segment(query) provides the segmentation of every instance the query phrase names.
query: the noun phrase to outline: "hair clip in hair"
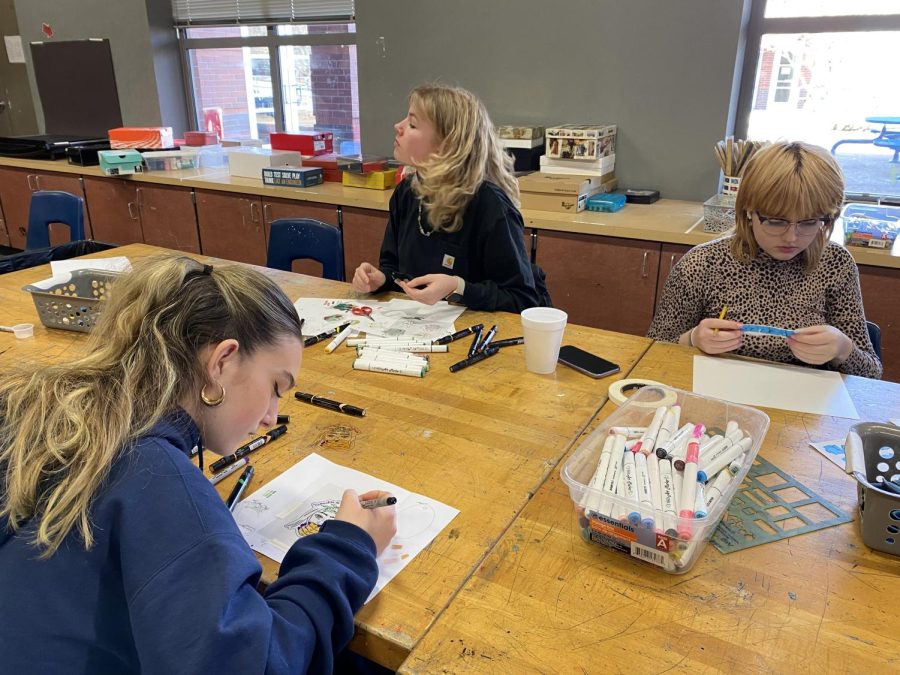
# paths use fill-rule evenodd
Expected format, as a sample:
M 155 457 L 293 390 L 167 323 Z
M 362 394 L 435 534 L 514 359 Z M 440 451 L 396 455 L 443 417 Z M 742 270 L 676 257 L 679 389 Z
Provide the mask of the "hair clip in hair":
M 202 273 L 205 275 L 211 275 L 213 271 L 213 266 L 208 264 L 204 264 L 202 269 Z

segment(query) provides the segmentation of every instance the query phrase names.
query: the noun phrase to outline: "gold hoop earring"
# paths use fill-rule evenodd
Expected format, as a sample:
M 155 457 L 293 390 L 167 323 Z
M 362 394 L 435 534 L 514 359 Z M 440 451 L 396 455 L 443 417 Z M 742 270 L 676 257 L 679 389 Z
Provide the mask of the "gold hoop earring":
M 206 396 L 205 391 L 205 386 L 201 389 L 200 396 L 201 400 L 206 406 L 211 407 L 216 407 L 222 404 L 225 398 L 225 394 L 226 394 L 224 386 L 220 383 L 216 383 L 221 389 L 221 393 L 218 398 L 212 399 Z

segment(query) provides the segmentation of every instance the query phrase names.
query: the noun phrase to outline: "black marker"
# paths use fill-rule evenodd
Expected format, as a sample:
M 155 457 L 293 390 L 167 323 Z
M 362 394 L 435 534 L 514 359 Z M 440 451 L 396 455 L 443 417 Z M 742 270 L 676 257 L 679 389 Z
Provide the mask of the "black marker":
M 488 346 L 491 342 L 497 331 L 497 327 L 495 323 L 487 333 L 484 338 L 479 344 L 478 351 L 484 351 Z
M 500 348 L 509 346 L 520 345 L 524 343 L 524 337 L 516 337 L 514 338 L 509 338 L 493 342 L 492 346 Z
M 396 504 L 398 498 L 392 496 L 378 498 L 365 500 L 360 500 L 361 507 L 365 509 L 377 508 Z
M 280 414 L 277 417 L 276 423 L 280 425 L 283 424 L 288 424 L 290 421 L 290 415 Z
M 295 399 L 320 407 L 354 416 L 363 417 L 366 413 L 366 409 L 348 404 L 341 403 L 305 392 L 295 392 Z
M 239 478 L 235 486 L 226 501 L 229 511 L 233 512 L 247 486 L 252 478 L 254 471 L 254 467 L 249 464 Z
M 463 329 L 450 335 L 445 336 L 433 341 L 433 344 L 441 345 L 450 343 L 473 333 L 476 329 L 480 330 L 483 328 L 483 324 L 476 324 L 476 325 Z
M 210 466 L 210 470 L 214 472 L 218 471 L 247 455 L 271 441 L 276 439 L 285 433 L 287 429 L 285 425 L 281 425 L 272 429 L 264 435 L 252 440 L 239 448 L 232 454 L 223 457 L 215 462 Z
M 472 356 L 454 364 L 449 367 L 450 372 L 455 372 L 479 362 L 499 352 L 500 348 L 495 346 L 491 346 L 481 352 L 479 352 Z
M 314 336 L 311 336 L 304 339 L 304 347 L 308 347 L 339 333 L 352 324 L 348 322 L 329 330 Z
M 473 329 L 474 337 L 469 349 L 468 353 L 468 357 L 472 357 L 477 353 L 480 340 L 482 333 L 482 325 L 478 323 Z

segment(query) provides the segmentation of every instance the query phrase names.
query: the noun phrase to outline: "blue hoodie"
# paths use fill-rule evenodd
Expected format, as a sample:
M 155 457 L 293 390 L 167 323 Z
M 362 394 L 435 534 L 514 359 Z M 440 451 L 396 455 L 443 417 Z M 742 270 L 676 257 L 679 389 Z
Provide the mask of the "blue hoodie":
M 29 543 L 35 529 L 31 522 L 13 536 L 6 519 L 0 522 L 0 671 L 23 675 L 31 673 L 327 673 L 332 671 L 333 656 L 353 637 L 353 614 L 361 607 L 378 578 L 373 539 L 361 529 L 347 522 L 329 521 L 318 534 L 297 541 L 286 555 L 278 578 L 262 596 L 255 590 L 262 569 L 215 489 L 189 459 L 189 451 L 200 441 L 197 426 L 180 410 L 158 424 L 114 464 L 109 479 L 95 499 L 90 513 L 96 543 L 87 553 L 78 534 L 72 531 L 51 559 L 38 560 L 39 551 Z

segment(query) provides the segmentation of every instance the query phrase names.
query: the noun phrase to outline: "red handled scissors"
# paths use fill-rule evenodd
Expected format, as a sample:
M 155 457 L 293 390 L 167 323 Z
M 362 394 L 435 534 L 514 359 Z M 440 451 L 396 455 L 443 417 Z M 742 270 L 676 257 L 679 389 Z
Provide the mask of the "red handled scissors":
M 373 321 L 376 321 L 371 316 L 373 309 L 368 306 L 354 306 L 351 311 L 352 314 L 356 316 L 364 316 Z

